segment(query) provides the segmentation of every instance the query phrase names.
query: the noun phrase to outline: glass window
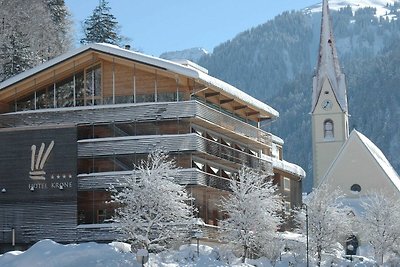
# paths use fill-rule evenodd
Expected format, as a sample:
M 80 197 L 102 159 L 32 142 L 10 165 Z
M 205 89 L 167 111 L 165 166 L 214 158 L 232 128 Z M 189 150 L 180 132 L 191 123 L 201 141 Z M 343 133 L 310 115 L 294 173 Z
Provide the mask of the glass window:
M 327 139 L 334 139 L 334 124 L 332 120 L 329 119 L 324 122 L 324 138 Z
M 84 106 L 84 97 L 85 93 L 84 82 L 84 77 L 83 72 L 81 72 L 75 75 L 75 86 L 76 102 L 76 106 Z
M 73 107 L 74 105 L 74 83 L 73 76 L 60 82 L 56 83 L 56 99 L 57 107 Z
M 283 186 L 285 191 L 290 191 L 290 179 L 286 177 L 284 177 L 283 182 Z
M 37 92 L 37 109 L 41 109 L 52 108 L 54 107 L 54 90 L 53 86 L 50 86 Z
M 93 224 L 111 222 L 111 219 L 117 206 L 115 203 L 111 203 L 111 197 L 109 192 L 89 191 L 79 191 L 78 194 L 78 224 Z
M 96 65 L 86 70 L 86 105 L 97 105 L 102 104 L 101 101 L 102 92 L 101 91 L 101 65 Z
M 29 95 L 29 96 L 23 99 L 17 101 L 17 111 L 20 111 L 31 110 L 35 109 L 35 99 L 34 95 Z

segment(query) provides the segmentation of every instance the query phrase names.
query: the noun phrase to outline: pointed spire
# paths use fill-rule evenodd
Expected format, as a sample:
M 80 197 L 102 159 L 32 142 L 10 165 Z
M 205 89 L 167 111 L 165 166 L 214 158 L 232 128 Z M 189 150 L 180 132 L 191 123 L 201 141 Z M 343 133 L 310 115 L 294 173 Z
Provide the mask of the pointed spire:
M 345 81 L 345 77 L 341 70 L 337 54 L 329 9 L 328 0 L 323 0 L 322 5 L 322 11 L 321 30 L 319 54 L 317 70 L 314 80 L 313 97 L 313 104 L 312 109 L 314 110 L 321 92 L 323 83 L 327 77 L 335 94 L 335 96 L 344 112 L 348 112 L 347 99 L 347 90 Z

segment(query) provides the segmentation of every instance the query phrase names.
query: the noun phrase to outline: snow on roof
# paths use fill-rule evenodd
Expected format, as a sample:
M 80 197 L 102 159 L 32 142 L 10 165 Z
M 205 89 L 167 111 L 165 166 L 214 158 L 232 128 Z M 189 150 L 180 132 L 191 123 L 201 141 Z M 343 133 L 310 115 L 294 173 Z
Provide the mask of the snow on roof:
M 280 160 L 280 159 L 265 155 L 262 155 L 262 158 L 272 162 L 272 166 L 277 169 L 293 175 L 298 176 L 302 179 L 306 177 L 306 172 L 299 166 L 295 164 L 288 162 L 284 160 Z
M 366 147 L 389 178 L 391 181 L 397 188 L 400 192 L 400 177 L 385 156 L 381 150 L 371 141 L 365 136 L 359 132 L 353 129 L 352 133 L 356 134 L 358 137 Z
M 189 64 L 186 60 L 184 65 L 171 61 L 147 55 L 118 47 L 118 46 L 102 43 L 93 43 L 68 52 L 11 78 L 1 83 L 0 84 L 0 90 L 5 88 L 30 77 L 55 65 L 87 51 L 92 50 L 120 57 L 164 69 L 196 80 L 201 83 L 205 83 L 212 88 L 237 99 L 248 105 L 249 107 L 269 113 L 273 117 L 279 117 L 279 113 L 275 109 L 247 94 L 233 86 L 214 77 L 208 75 L 202 67 L 194 64 Z

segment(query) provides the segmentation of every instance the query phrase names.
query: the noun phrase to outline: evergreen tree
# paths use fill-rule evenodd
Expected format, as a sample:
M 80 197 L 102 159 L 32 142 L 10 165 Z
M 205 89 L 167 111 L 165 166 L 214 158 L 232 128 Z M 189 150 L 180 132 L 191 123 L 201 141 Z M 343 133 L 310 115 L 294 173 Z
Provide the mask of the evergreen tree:
M 118 32 L 119 28 L 118 23 L 115 16 L 111 13 L 111 9 L 108 4 L 110 4 L 105 0 L 100 0 L 99 5 L 94 9 L 93 14 L 84 21 L 83 25 L 83 29 L 85 37 L 80 40 L 81 44 L 94 43 L 107 43 L 112 44 L 119 45 L 122 39 Z
M 2 71 L 0 74 L 0 81 L 7 79 L 32 67 L 32 54 L 30 50 L 29 42 L 26 35 L 16 27 L 15 30 L 11 31 L 7 36 L 9 41 L 2 44 L 1 49 L 0 59 L 2 63 Z
M 67 51 L 71 46 L 71 42 L 72 38 L 71 33 L 71 28 L 72 22 L 70 19 L 70 14 L 65 4 L 65 0 L 45 0 L 46 4 L 52 20 L 57 30 L 57 39 L 61 52 Z
M 29 68 L 48 60 L 65 52 L 72 46 L 72 40 L 70 37 L 71 27 L 71 23 L 68 18 L 68 13 L 64 1 L 56 0 L 33 0 L 29 1 L 21 0 L 0 0 L 0 63 L 0 80 L 3 80 Z

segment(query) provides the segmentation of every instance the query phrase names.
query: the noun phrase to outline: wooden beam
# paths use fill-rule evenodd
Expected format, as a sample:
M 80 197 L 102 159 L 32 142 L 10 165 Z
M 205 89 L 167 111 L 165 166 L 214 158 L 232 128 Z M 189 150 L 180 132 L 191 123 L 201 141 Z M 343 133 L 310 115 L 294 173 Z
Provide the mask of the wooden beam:
M 235 106 L 234 109 L 235 111 L 247 108 L 247 105 L 243 105 L 239 106 Z
M 226 99 L 224 100 L 220 100 L 220 104 L 223 105 L 221 104 L 226 104 L 234 101 L 234 99 Z
M 216 96 L 220 95 L 220 93 L 218 92 L 213 92 L 211 93 L 205 93 L 205 98 Z
M 251 116 L 260 114 L 260 112 L 256 111 L 250 111 L 252 112 L 247 112 L 246 114 L 247 116 Z

